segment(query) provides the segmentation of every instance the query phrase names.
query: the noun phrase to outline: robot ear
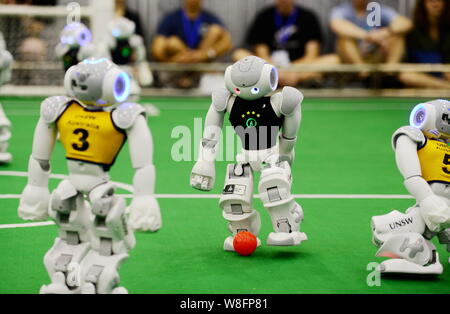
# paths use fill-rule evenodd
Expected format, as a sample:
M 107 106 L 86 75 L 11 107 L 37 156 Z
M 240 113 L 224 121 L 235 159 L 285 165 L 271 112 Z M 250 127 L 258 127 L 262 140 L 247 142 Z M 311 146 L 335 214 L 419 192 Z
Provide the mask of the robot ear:
M 431 127 L 430 123 L 433 121 L 436 114 L 434 106 L 431 105 L 426 103 L 421 103 L 423 104 L 418 104 L 412 111 L 410 117 L 410 125 L 419 129 L 424 130 Z
M 72 87 L 72 81 L 74 73 L 76 69 L 76 66 L 72 66 L 66 71 L 64 79 L 64 86 L 67 93 L 69 97 L 74 97 L 74 95 Z
M 278 71 L 275 66 L 271 66 L 272 68 L 270 72 L 270 85 L 273 91 L 274 90 L 277 88 L 278 84 Z
M 131 79 L 129 75 L 125 72 L 116 67 L 115 67 L 108 71 L 103 82 L 102 91 L 102 99 L 107 101 L 111 103 L 121 103 L 125 101 L 129 96 L 131 88 Z
M 258 81 L 262 83 L 261 89 L 264 91 L 265 94 L 269 92 L 274 91 L 277 89 L 278 85 L 278 72 L 276 68 L 272 65 L 268 64 L 265 64 L 262 71 L 260 81 Z

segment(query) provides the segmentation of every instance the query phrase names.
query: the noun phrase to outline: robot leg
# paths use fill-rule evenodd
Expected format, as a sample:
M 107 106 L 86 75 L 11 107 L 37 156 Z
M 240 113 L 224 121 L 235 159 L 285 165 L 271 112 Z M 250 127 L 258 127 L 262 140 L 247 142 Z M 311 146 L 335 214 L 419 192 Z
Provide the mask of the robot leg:
M 7 163 L 11 162 L 12 158 L 12 157 L 11 153 L 7 152 L 8 144 L 9 139 L 10 141 L 11 135 L 11 123 L 7 117 L 0 103 L 0 164 Z
M 273 228 L 275 232 L 270 233 L 267 240 L 267 245 L 278 246 L 287 246 L 298 245 L 303 241 L 308 240 L 305 233 L 300 232 L 300 225 L 304 217 L 302 208 L 295 200 L 291 193 L 291 171 L 288 162 L 284 161 L 279 163 L 272 163 L 267 165 L 262 169 L 259 187 L 260 196 L 265 208 L 267 209 L 271 217 Z
M 54 245 L 46 254 L 44 258 L 44 263 L 51 280 L 51 284 L 41 287 L 40 294 L 47 294 L 80 293 L 81 280 L 80 273 L 80 268 L 81 262 L 88 252 L 90 247 L 89 241 L 90 237 L 88 227 L 90 219 L 89 209 L 84 199 L 83 195 L 79 193 L 68 180 L 63 180 L 52 194 L 50 200 L 49 213 L 50 217 L 54 220 L 59 230 L 59 237 L 55 239 Z
M 135 245 L 135 240 L 134 233 L 128 227 L 128 223 L 125 216 L 126 203 L 123 198 L 114 196 L 114 186 L 110 183 L 106 183 L 97 187 L 90 192 L 89 197 L 92 212 L 91 223 L 92 228 L 91 249 L 82 262 L 82 293 L 96 293 L 100 294 L 119 293 L 126 293 L 126 289 L 119 286 L 119 277 L 118 270 L 123 261 L 128 258 L 128 251 L 132 249 Z
M 386 257 L 391 258 L 381 263 L 379 269 L 381 273 L 431 274 L 438 275 L 442 273 L 443 268 L 439 260 L 439 256 L 435 247 L 430 240 L 434 235 L 428 231 L 424 222 L 420 215 L 418 207 L 412 207 L 404 214 L 397 211 L 394 211 L 386 215 L 373 217 L 371 222 L 373 235 L 373 243 L 380 248 L 376 254 L 379 257 Z
M 258 212 L 254 210 L 252 206 L 253 194 L 253 174 L 250 165 L 235 164 L 237 165 L 230 164 L 227 169 L 227 173 L 225 181 L 225 185 L 219 204 L 223 211 L 223 216 L 228 222 L 228 228 L 232 235 L 226 238 L 224 242 L 224 251 L 234 251 L 233 241 L 236 234 L 241 231 L 249 231 L 257 237 L 259 233 L 260 229 L 260 216 Z M 259 247 L 261 241 L 257 238 Z

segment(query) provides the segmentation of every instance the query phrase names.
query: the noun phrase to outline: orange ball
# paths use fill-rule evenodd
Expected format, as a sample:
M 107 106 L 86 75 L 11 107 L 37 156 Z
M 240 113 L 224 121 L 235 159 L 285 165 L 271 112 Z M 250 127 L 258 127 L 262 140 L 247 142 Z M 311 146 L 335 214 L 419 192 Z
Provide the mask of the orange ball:
M 249 232 L 245 231 L 241 231 L 234 237 L 233 244 L 235 251 L 239 254 L 243 256 L 248 256 L 250 255 L 256 250 L 257 246 L 257 240 L 256 236 Z

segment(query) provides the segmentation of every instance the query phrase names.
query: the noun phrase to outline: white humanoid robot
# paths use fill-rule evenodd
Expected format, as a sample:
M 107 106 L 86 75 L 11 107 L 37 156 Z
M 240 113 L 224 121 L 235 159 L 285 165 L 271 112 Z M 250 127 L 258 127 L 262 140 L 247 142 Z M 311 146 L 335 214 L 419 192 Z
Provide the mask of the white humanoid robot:
M 373 242 L 379 249 L 376 256 L 391 258 L 381 263 L 379 269 L 381 273 L 431 274 L 436 275 L 443 273 L 443 267 L 439 260 L 439 256 L 431 240 L 436 234 L 441 244 L 447 244 L 447 248 L 450 252 L 450 230 L 446 230 L 450 225 L 450 145 L 450 102 L 445 100 L 433 100 L 418 105 L 413 109 L 410 119 L 410 126 L 403 126 L 395 132 L 392 139 L 397 165 L 404 179 L 405 186 L 409 192 L 416 200 L 416 204 L 404 213 L 393 211 L 386 215 L 373 217 L 371 222 L 373 234 Z
M 127 291 L 119 285 L 118 269 L 136 243 L 132 229 L 157 231 L 161 226 L 161 218 L 158 204 L 154 197 L 155 168 L 152 162 L 153 145 L 144 110 L 139 104 L 122 102 L 128 97 L 130 86 L 129 76 L 107 59 L 88 59 L 69 69 L 65 76 L 65 87 L 70 97 L 58 96 L 48 98 L 41 104 L 41 116 L 35 131 L 32 154 L 29 162 L 28 183 L 23 192 L 18 209 L 19 216 L 26 220 L 42 220 L 50 216 L 59 228 L 59 235 L 43 260 L 52 282 L 41 288 L 41 293 L 121 293 Z M 126 140 L 128 140 L 132 164 L 135 171 L 133 182 L 134 191 L 128 222 L 125 214 L 126 204 L 123 198 L 114 195 L 115 185 L 110 182 L 109 171 Z M 49 163 L 58 132 L 65 151 L 70 175 L 49 195 L 48 184 L 51 168 Z M 78 276 L 73 275 L 73 268 L 80 270 Z
M 142 37 L 135 33 L 135 23 L 127 18 L 121 17 L 112 20 L 108 26 L 108 34 L 106 42 L 106 47 L 102 48 L 104 56 L 105 55 L 124 70 L 130 74 L 132 81 L 130 100 L 135 101 L 139 99 L 141 91 L 140 86 L 150 86 L 153 82 L 153 76 L 147 61 L 146 60 L 146 49 Z M 137 77 L 138 81 L 134 80 L 133 77 Z
M 259 190 L 261 199 L 271 218 L 274 231 L 267 237 L 267 246 L 291 246 L 298 245 L 308 237 L 300 231 L 300 225 L 303 219 L 303 210 L 291 194 L 291 186 L 292 182 L 291 167 L 294 157 L 294 150 L 301 121 L 301 104 L 303 100 L 302 93 L 291 87 L 284 87 L 282 91 L 274 94 L 270 97 L 266 95 L 276 90 L 278 83 L 278 73 L 276 68 L 257 57 L 251 56 L 242 59 L 226 69 L 225 80 L 227 90 L 213 93 L 211 106 L 206 117 L 204 134 L 200 145 L 199 158 L 193 168 L 190 178 L 190 183 L 194 188 L 206 191 L 213 189 L 215 177 L 215 168 L 214 163 L 222 126 L 226 113 L 243 145 L 243 150 L 236 158 L 236 163 L 228 166 L 223 193 L 218 204 L 223 210 L 223 217 L 227 220 L 231 235 L 224 240 L 224 251 L 234 251 L 233 243 L 234 237 L 239 231 L 249 231 L 257 237 L 260 229 L 260 215 L 253 207 L 253 171 L 261 171 Z M 261 242 L 258 237 L 258 247 Z
M 12 159 L 11 153 L 7 152 L 8 144 L 9 140 L 11 137 L 11 123 L 7 117 L 0 103 L 0 164 L 9 163 Z M 11 79 L 11 68 L 13 59 L 10 53 L 6 50 L 6 46 L 2 35 L 0 32 L 0 87 Z
M 63 61 L 64 70 L 67 71 L 71 67 L 77 64 L 81 61 L 88 58 L 96 56 L 96 48 L 92 42 L 92 33 L 86 25 L 78 22 L 73 22 L 66 25 L 60 35 L 60 41 L 55 48 L 56 56 Z

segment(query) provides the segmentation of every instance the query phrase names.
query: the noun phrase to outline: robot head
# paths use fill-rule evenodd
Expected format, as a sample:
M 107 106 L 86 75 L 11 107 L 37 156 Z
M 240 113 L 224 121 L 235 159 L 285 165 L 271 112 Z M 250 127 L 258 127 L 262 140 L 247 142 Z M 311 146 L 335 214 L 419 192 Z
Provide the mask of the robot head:
M 274 66 L 267 63 L 262 59 L 255 56 L 250 56 L 242 59 L 227 68 L 225 72 L 225 83 L 228 90 L 239 97 L 246 100 L 254 100 L 265 96 L 276 89 L 278 84 L 278 71 Z
M 131 86 L 131 81 L 130 76 L 116 65 L 107 59 L 99 59 L 92 58 L 82 61 L 77 65 L 73 66 L 66 72 L 64 82 L 65 88 L 70 97 L 74 97 L 89 105 L 102 107 L 124 102 L 129 97 Z
M 65 26 L 60 35 L 60 40 L 62 44 L 67 45 L 71 47 L 76 47 L 85 46 L 90 43 L 91 43 L 92 39 L 92 33 L 83 23 L 74 22 Z
M 434 100 L 424 103 L 418 104 L 413 110 L 410 117 L 410 125 L 417 128 L 421 129 L 424 134 L 429 138 L 437 138 L 450 139 L 450 102 L 445 100 Z
M 122 18 L 117 18 L 110 22 L 108 26 L 109 32 L 114 38 L 119 39 L 127 39 L 131 37 L 135 32 L 136 27 L 134 22 L 126 18 L 120 17 Z

